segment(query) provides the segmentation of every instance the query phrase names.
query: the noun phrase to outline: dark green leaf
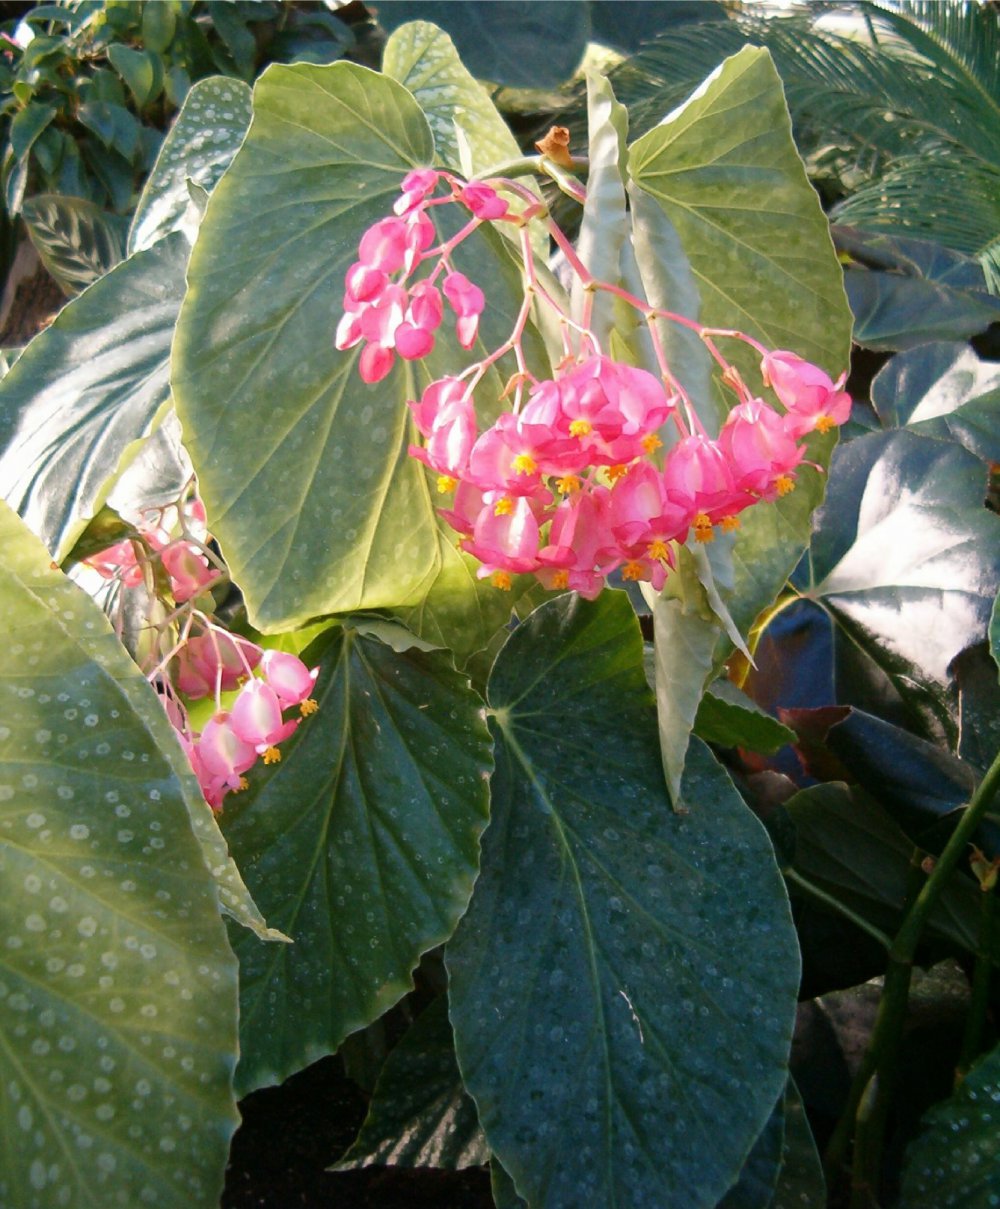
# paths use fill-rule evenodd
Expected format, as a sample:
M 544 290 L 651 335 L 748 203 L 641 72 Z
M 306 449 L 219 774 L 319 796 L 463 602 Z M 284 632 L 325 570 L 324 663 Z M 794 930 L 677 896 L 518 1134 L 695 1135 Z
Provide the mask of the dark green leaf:
M 30 237 L 45 267 L 69 296 L 73 296 L 105 274 L 121 260 L 124 254 L 124 234 L 122 222 L 91 202 L 78 198 L 53 194 L 32 196 L 23 204 L 22 215 Z
M 292 946 L 263 945 L 245 933 L 233 939 L 241 965 L 241 1059 L 236 1079 L 242 1092 L 281 1080 L 324 1054 L 335 1052 L 345 1036 L 378 1017 L 411 988 L 411 973 L 422 953 L 447 939 L 467 904 L 478 865 L 478 843 L 488 812 L 489 743 L 480 700 L 441 652 L 401 651 L 349 628 L 336 627 L 310 647 L 306 656 L 322 668 L 315 695 L 320 707 L 289 740 L 283 761 L 222 816 L 229 846 L 272 925 L 294 939 Z
M 785 1129 L 785 1094 L 783 1091 L 745 1161 L 738 1180 L 720 1201 L 718 1209 L 770 1209 L 781 1164 Z
M 162 418 L 169 400 L 168 361 L 174 325 L 183 291 L 188 244 L 177 234 L 123 262 L 62 310 L 53 324 L 33 340 L 0 385 L 0 478 L 6 498 L 48 547 L 57 561 L 62 561 L 97 510 L 122 463 Z
M 209 0 L 206 6 L 215 29 L 232 55 L 239 74 L 248 80 L 252 80 L 257 57 L 257 47 L 256 40 L 245 19 L 238 10 L 236 5 L 221 0 Z
M 0 1136 L 4 1137 L 0 1200 L 19 1209 L 123 1203 L 209 1209 L 219 1203 L 230 1138 L 238 1122 L 231 1080 L 236 1054 L 236 967 L 221 925 L 213 883 L 190 826 L 186 796 L 197 792 L 191 775 L 178 779 L 184 760 L 163 710 L 92 601 L 50 566 L 50 556 L 6 506 L 0 503 L 0 590 L 6 635 L 0 734 L 0 931 L 5 939 L 0 966 L 1 1073 Z
M 527 1204 L 518 1194 L 512 1179 L 499 1162 L 494 1155 L 490 1162 L 491 1191 L 496 1209 L 527 1209 Z
M 984 1209 L 1000 1199 L 1000 1135 L 996 1122 L 997 1106 L 1000 1102 L 1000 1047 L 989 1052 L 968 1074 L 950 1099 L 933 1107 L 924 1117 L 921 1133 L 907 1150 L 904 1162 L 900 1209 L 924 1209 L 928 1206 L 961 1206 L 965 1209 Z
M 459 1064 L 491 1147 L 532 1205 L 620 1205 L 691 1209 L 714 1205 L 735 1180 L 783 1085 L 798 977 L 797 947 L 769 842 L 720 767 L 696 740 L 688 759 L 683 795 L 691 813 L 674 814 L 664 791 L 651 695 L 645 684 L 639 626 L 624 593 L 608 592 L 592 604 L 570 595 L 546 603 L 512 633 L 494 668 L 489 688 L 497 746 L 492 815 L 472 903 L 446 953 Z
M 876 350 L 908 349 L 929 341 L 967 339 L 978 334 L 1000 318 L 1000 300 L 926 279 L 885 272 L 848 268 L 845 273 L 845 284 L 855 320 L 854 339 L 862 346 Z
M 793 1079 L 789 1078 L 785 1096 L 785 1131 L 781 1170 L 770 1209 L 808 1209 L 825 1205 L 827 1200 L 825 1181 L 821 1162 L 801 1097 Z
M 990 618 L 989 629 L 989 634 L 990 648 L 995 662 L 1000 668 L 1000 595 L 995 601 Z
M 508 86 L 555 87 L 572 75 L 583 56 L 589 36 L 590 24 L 587 6 L 575 0 L 549 0 L 542 6 L 526 0 L 506 0 L 501 6 L 490 0 L 464 0 L 461 5 L 439 0 L 396 0 L 378 7 L 379 21 L 390 30 L 410 20 L 428 21 L 448 31 L 463 62 L 474 76 Z
M 839 783 L 827 783 L 801 790 L 784 804 L 797 830 L 794 869 L 879 928 L 891 933 L 899 926 L 907 895 L 914 845 L 875 801 Z M 947 885 L 930 918 L 929 932 L 974 953 L 979 935 L 979 891 L 972 879 L 955 878 Z
M 91 101 L 80 106 L 77 116 L 80 123 L 95 133 L 108 150 L 115 150 L 126 160 L 132 160 L 138 148 L 140 129 L 138 121 L 129 111 L 122 106 L 106 101 Z
M 465 355 L 446 332 L 417 380 L 409 366 L 397 366 L 385 381 L 369 387 L 358 376 L 356 353 L 337 353 L 332 338 L 343 301 L 343 278 L 365 229 L 390 211 L 404 173 L 434 159 L 430 131 L 414 100 L 398 83 L 349 63 L 270 67 L 255 86 L 255 119 L 246 140 L 210 199 L 189 270 L 189 292 L 178 323 L 171 381 L 203 495 L 230 568 L 244 592 L 253 625 L 265 630 L 288 629 L 318 615 L 360 608 L 397 608 L 419 604 L 441 568 L 438 525 L 425 471 L 405 453 L 413 432 L 405 402 L 420 392 L 425 374 L 453 373 L 485 349 Z M 489 282 L 491 306 L 484 316 L 482 341 L 503 342 L 511 330 L 520 295 L 519 275 L 500 236 L 485 231 L 459 249 L 454 261 L 473 281 Z M 500 398 L 500 374 L 483 384 L 484 402 Z
M 991 655 L 989 643 L 982 643 L 960 654 L 954 665 L 954 671 L 959 691 L 959 756 L 981 774 L 986 772 L 1000 749 L 1000 684 L 997 673 L 997 663 Z
M 448 1019 L 446 996 L 439 996 L 419 1017 L 391 1052 L 379 1077 L 361 1133 L 346 1154 L 335 1165 L 333 1170 L 351 1170 L 377 1165 L 456 1169 L 485 1164 L 490 1154 L 479 1126 L 475 1106 L 463 1087 L 455 1055 L 452 1029 Z
M 27 155 L 35 141 L 57 114 L 57 109 L 55 105 L 36 102 L 31 102 L 15 116 L 10 126 L 9 139 L 16 157 L 22 159 Z
M 158 55 L 150 51 L 134 49 L 120 44 L 112 44 L 108 49 L 108 59 L 119 73 L 131 92 L 137 108 L 141 110 L 158 98 L 163 86 L 163 70 L 162 61 Z
M 705 741 L 728 747 L 743 747 L 757 752 L 772 754 L 784 745 L 796 741 L 794 732 L 764 711 L 750 698 L 724 677 L 714 682 L 701 700 L 694 725 L 694 733 Z
M 1000 518 L 983 508 L 987 476 L 981 461 L 961 447 L 904 430 L 861 436 L 841 447 L 833 458 L 827 500 L 818 518 L 812 550 L 813 585 L 807 594 L 823 603 L 835 625 L 838 658 L 883 676 L 914 712 L 932 719 L 941 736 L 954 736 L 948 665 L 961 650 L 983 639 L 1000 578 Z
M 170 231 L 184 228 L 190 204 L 189 180 L 209 192 L 213 189 L 243 141 L 251 119 L 251 97 L 249 88 L 240 81 L 221 77 L 212 77 L 200 81 L 190 90 L 163 144 L 137 204 L 129 233 L 128 246 L 130 253 L 150 246 Z
M 177 7 L 173 0 L 160 0 L 160 3 L 142 5 L 142 43 L 150 52 L 161 53 L 166 51 L 174 36 L 176 25 Z

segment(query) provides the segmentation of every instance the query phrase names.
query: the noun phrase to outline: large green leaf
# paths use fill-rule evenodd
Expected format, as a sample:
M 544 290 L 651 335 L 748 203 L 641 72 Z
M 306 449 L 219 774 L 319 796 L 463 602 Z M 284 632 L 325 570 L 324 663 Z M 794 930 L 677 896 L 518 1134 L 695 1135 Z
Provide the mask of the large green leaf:
M 351 1170 L 376 1165 L 457 1169 L 486 1163 L 490 1159 L 473 1103 L 463 1087 L 456 1060 L 451 1026 L 447 1016 L 447 997 L 442 995 L 426 1008 L 391 1052 L 380 1074 L 361 1133 L 347 1152 L 336 1164 L 334 1170 Z
M 93 203 L 81 198 L 50 194 L 38 194 L 24 202 L 21 213 L 31 239 L 44 266 L 68 296 L 73 296 L 105 274 L 122 259 L 124 250 L 122 221 Z
M 876 375 L 871 387 L 872 402 L 884 428 L 907 426 L 924 435 L 955 440 L 988 462 L 1000 461 L 1000 370 L 995 363 L 981 360 L 967 343 L 937 342 L 919 346 L 894 357 Z
M 459 1064 L 491 1147 L 533 1206 L 713 1206 L 736 1179 L 784 1084 L 798 975 L 798 954 L 785 896 L 766 835 L 705 747 L 696 741 L 688 760 L 683 796 L 690 813 L 674 814 L 664 790 L 652 698 L 644 679 L 641 634 L 626 595 L 609 591 L 592 604 L 570 595 L 546 603 L 513 632 L 497 661 L 489 684 L 497 755 L 491 820 L 472 903 L 446 953 Z
M 790 1078 L 785 1095 L 785 1133 L 781 1169 L 770 1209 L 805 1209 L 812 1206 L 820 1206 L 826 1203 L 826 1190 L 823 1169 L 802 1099 L 794 1080 Z
M 259 780 L 246 799 L 238 797 L 223 817 L 223 829 L 246 880 L 271 922 L 294 940 L 292 945 L 263 945 L 247 933 L 233 937 L 241 968 L 241 1060 L 237 1076 L 240 1091 L 279 1081 L 322 1055 L 335 1052 L 345 1036 L 375 1019 L 411 988 L 411 973 L 423 952 L 448 939 L 467 904 L 478 865 L 479 838 L 488 814 L 489 737 L 482 717 L 482 703 L 443 653 L 393 647 L 352 627 L 335 627 L 308 649 L 307 657 L 322 669 L 314 694 L 320 709 L 290 738 L 282 764 Z
M 251 90 L 240 80 L 216 75 L 199 81 L 191 88 L 162 146 L 144 187 L 133 216 L 128 239 L 128 250 L 132 252 L 149 247 L 171 231 L 183 228 L 191 200 L 188 180 L 210 193 L 228 166 L 244 138 L 251 119 Z
M 520 148 L 484 87 L 465 67 L 447 33 L 426 21 L 413 21 L 398 27 L 389 38 L 383 56 L 382 70 L 407 88 L 419 103 L 433 134 L 438 162 L 455 171 L 466 169 L 478 173 L 520 157 Z M 471 157 L 471 164 L 463 165 L 457 125 Z
M 928 1206 L 959 1206 L 963 1209 L 986 1209 L 1000 1201 L 1000 1135 L 996 1121 L 997 1105 L 1000 1101 L 1000 1047 L 989 1053 L 971 1070 L 950 1099 L 933 1107 L 924 1118 L 921 1133 L 906 1152 L 900 1209 L 924 1209 Z
M 655 197 L 675 227 L 701 292 L 701 319 L 706 325 L 741 329 L 771 347 L 789 349 L 836 374 L 846 367 L 850 332 L 850 317 L 825 218 L 795 149 L 780 81 L 767 50 L 747 47 L 724 62 L 689 101 L 632 145 L 628 168 L 635 183 Z
M 540 88 L 558 85 L 571 76 L 584 53 L 590 30 L 588 7 L 577 0 L 551 0 L 542 6 L 523 0 L 508 0 L 500 6 L 492 0 L 465 0 L 460 4 L 435 0 L 395 0 L 379 7 L 379 20 L 390 29 L 413 19 L 431 21 L 447 30 L 469 70 L 477 77 L 513 86 L 523 85 Z
M 165 414 L 169 398 L 168 370 L 171 341 L 183 290 L 188 243 L 177 234 L 153 248 L 128 258 L 64 307 L 53 324 L 34 339 L 0 384 L 0 492 L 59 561 L 63 559 L 100 506 L 118 470 Z
M 174 345 L 173 384 L 179 412 L 212 524 L 257 628 L 267 631 L 292 627 L 316 615 L 362 607 L 397 607 L 419 603 L 440 566 L 437 524 L 424 470 L 405 453 L 412 430 L 404 401 L 418 394 L 428 374 L 452 373 L 472 359 L 445 333 L 417 379 L 403 364 L 376 386 L 365 385 L 357 374 L 356 355 L 336 352 L 332 337 L 342 307 L 343 279 L 364 229 L 390 212 L 404 173 L 434 160 L 428 124 L 410 94 L 395 81 L 351 64 L 272 66 L 256 84 L 252 130 L 210 200 L 188 272 L 189 286 Z M 464 244 L 454 259 L 462 271 L 491 290 L 482 336 L 494 347 L 508 337 L 518 305 L 518 275 L 501 238 L 483 233 Z M 484 382 L 483 397 L 498 399 L 500 378 L 496 375 Z
M 839 448 L 832 462 L 829 489 L 812 546 L 812 585 L 806 595 L 822 603 L 833 620 L 838 651 L 838 676 L 844 675 L 848 660 L 865 675 L 877 674 L 888 681 L 910 711 L 933 720 L 941 735 L 953 734 L 949 665 L 958 652 L 983 639 L 1000 580 L 1000 518 L 983 507 L 987 477 L 981 460 L 959 446 L 904 430 L 864 435 Z
M 218 1203 L 231 1135 L 238 1121 L 231 1083 L 236 1056 L 236 967 L 219 915 L 213 884 L 189 825 L 185 786 L 174 773 L 180 753 L 164 713 L 92 601 L 49 566 L 50 556 L 7 507 L 0 503 L 0 588 L 7 640 L 0 680 L 0 877 L 4 886 L 0 907 L 0 1083 L 0 1203 L 19 1209 L 150 1204 L 208 1209 Z

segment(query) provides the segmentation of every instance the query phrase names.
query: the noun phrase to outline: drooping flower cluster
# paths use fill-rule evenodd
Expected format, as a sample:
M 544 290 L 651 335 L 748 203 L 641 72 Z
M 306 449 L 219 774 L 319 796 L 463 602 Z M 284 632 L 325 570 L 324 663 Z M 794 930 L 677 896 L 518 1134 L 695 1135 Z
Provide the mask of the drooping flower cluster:
M 309 669 L 296 655 L 262 648 L 248 638 L 226 631 L 200 604 L 210 607 L 209 589 L 224 578 L 224 572 L 210 547 L 203 503 L 192 496 L 134 519 L 131 536 L 86 559 L 84 564 L 106 580 L 115 580 L 124 591 L 145 589 L 150 600 L 158 601 L 160 616 L 147 615 L 150 638 L 143 670 L 157 691 L 210 807 L 219 810 L 227 793 L 247 788 L 246 774 L 260 758 L 267 765 L 281 760 L 279 746 L 317 706 L 311 695 L 319 669 Z M 215 710 L 199 731 L 191 722 L 190 704 L 214 696 Z M 223 707 L 223 693 L 237 695 Z
M 526 301 L 507 342 L 454 376 L 436 379 L 409 406 L 422 441 L 408 451 L 437 475 L 437 492 L 454 497 L 440 514 L 459 535 L 459 546 L 480 561 L 479 575 L 509 589 L 512 574 L 532 573 L 546 586 L 596 597 L 612 572 L 662 588 L 680 543 L 712 541 L 716 529 L 736 529 L 741 512 L 758 501 L 770 501 L 793 490 L 807 435 L 845 422 L 851 399 L 824 371 L 788 351 L 769 350 L 740 332 L 708 330 L 591 276 L 554 223 L 548 229 L 584 286 L 585 315 L 576 319 L 565 312 L 535 274 L 525 224 L 543 209 L 536 197 L 512 181 L 465 183 L 450 175 L 423 168 L 406 176 L 392 217 L 377 222 L 361 240 L 358 261 L 347 272 L 344 316 L 335 337 L 340 350 L 365 342 L 358 369 L 366 382 L 377 382 L 391 370 L 396 353 L 412 361 L 430 352 L 444 311 L 435 281 L 444 272 L 443 290 L 457 317 L 458 341 L 470 348 L 484 307 L 484 293 L 454 269 L 450 257 L 481 221 L 503 220 L 521 227 Z M 717 438 L 706 433 L 682 386 L 670 370 L 654 322 L 664 318 L 694 329 L 722 370 L 722 382 L 738 396 Z M 602 289 L 635 308 L 647 323 L 660 375 L 613 360 L 602 351 L 588 323 L 594 295 Z M 554 378 L 539 380 L 529 372 L 520 342 L 533 301 L 553 308 L 562 327 L 565 355 Z M 504 395 L 514 394 L 513 407 L 481 429 L 474 399 L 487 369 L 510 352 L 518 366 Z M 739 338 L 759 353 L 762 390 L 773 390 L 782 411 L 751 390 L 718 351 L 712 336 Z M 465 206 L 473 216 L 450 241 L 437 245 L 427 208 L 451 202 Z M 428 259 L 436 262 L 429 275 L 411 282 L 414 272 Z M 519 212 L 506 200 L 504 191 L 523 203 Z M 442 181 L 449 195 L 434 196 Z

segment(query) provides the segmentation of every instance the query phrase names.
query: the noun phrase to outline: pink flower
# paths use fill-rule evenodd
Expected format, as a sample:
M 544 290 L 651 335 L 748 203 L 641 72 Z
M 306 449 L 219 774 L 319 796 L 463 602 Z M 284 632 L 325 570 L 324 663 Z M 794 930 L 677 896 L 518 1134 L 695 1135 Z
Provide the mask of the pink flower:
M 405 176 L 402 183 L 402 196 L 394 203 L 393 210 L 396 215 L 405 215 L 421 206 L 425 200 L 434 190 L 437 186 L 440 174 L 431 168 L 413 170 Z
M 663 476 L 650 463 L 640 461 L 615 483 L 610 495 L 610 526 L 620 550 L 630 559 L 649 552 L 652 547 L 654 557 L 670 560 L 669 542 L 684 542 L 694 515 L 692 498 L 666 486 Z
M 403 267 L 408 248 L 408 224 L 402 217 L 388 217 L 377 222 L 363 234 L 359 247 L 359 260 L 362 265 L 390 275 Z
M 170 579 L 172 593 L 177 603 L 182 603 L 197 595 L 218 577 L 218 572 L 210 566 L 206 557 L 191 543 L 183 541 L 176 541 L 163 548 L 160 557 Z
M 472 402 L 465 397 L 464 385 L 451 378 L 427 387 L 420 404 L 411 403 L 418 426 L 425 438 L 425 447 L 409 446 L 410 454 L 440 474 L 453 478 L 464 478 L 477 433 L 476 417 Z M 449 401 L 443 404 L 432 402 L 428 397 L 432 392 L 450 395 Z M 435 387 L 443 387 L 441 391 L 435 392 Z
M 535 573 L 540 582 L 549 589 L 575 590 L 588 599 L 594 599 L 605 585 L 605 573 L 599 566 L 599 551 L 608 543 L 609 495 L 607 489 L 597 486 L 588 491 L 576 490 L 562 500 L 553 511 L 548 544 L 539 551 L 539 566 Z
M 286 722 L 282 720 L 281 707 L 277 693 L 264 681 L 254 678 L 245 683 L 232 706 L 230 722 L 231 728 L 240 740 L 253 746 L 259 754 L 288 738 L 296 729 L 299 719 L 293 719 Z
M 348 270 L 345 280 L 345 305 L 355 305 L 360 302 L 371 301 L 383 291 L 389 282 L 387 274 L 383 271 L 358 262 Z
M 474 343 L 478 332 L 479 318 L 485 308 L 485 298 L 482 290 L 460 272 L 451 272 L 445 277 L 442 289 L 457 318 L 456 329 L 459 344 L 468 350 Z
M 229 691 L 237 687 L 243 679 L 249 676 L 260 661 L 262 654 L 261 648 L 248 640 L 213 627 L 205 633 L 189 639 L 186 645 L 185 651 L 192 668 L 210 687 L 210 691 L 214 691 L 217 681 L 221 691 Z
M 319 668 L 308 669 L 300 658 L 290 653 L 273 650 L 265 650 L 261 660 L 261 670 L 264 679 L 277 696 L 282 708 L 300 704 L 309 698 L 318 676 Z
M 716 443 L 703 436 L 695 435 L 684 438 L 668 452 L 664 467 L 664 484 L 667 492 L 675 492 L 677 497 L 689 500 L 694 513 L 693 523 L 700 540 L 711 540 L 711 525 L 725 518 L 733 516 L 754 501 L 752 496 L 737 488 L 730 464 Z
M 509 207 L 507 202 L 499 196 L 493 186 L 480 182 L 470 182 L 461 190 L 460 197 L 476 218 L 486 221 L 502 218 L 507 214 Z
M 532 571 L 538 566 L 539 526 L 530 502 L 523 497 L 512 499 L 499 493 L 487 493 L 484 497 L 484 505 L 475 523 L 473 538 L 462 541 L 462 548 L 475 557 L 483 564 L 478 573 L 481 578 L 497 570 L 518 573 Z
M 771 386 L 789 414 L 784 419 L 786 431 L 795 440 L 815 429 L 823 433 L 845 422 L 850 417 L 851 397 L 842 390 L 843 377 L 835 384 L 822 369 L 787 351 L 777 350 L 764 355 L 760 365 L 765 384 Z
M 776 494 L 779 477 L 789 474 L 802 459 L 803 452 L 788 433 L 781 417 L 761 400 L 753 399 L 733 407 L 721 431 L 718 440 L 719 447 L 728 459 L 733 472 L 736 488 L 771 500 Z
M 213 778 L 219 778 L 231 789 L 241 788 L 241 777 L 256 761 L 257 753 L 254 747 L 239 737 L 233 728 L 230 715 L 224 711 L 214 715 L 206 725 L 196 745 L 196 751 L 206 772 Z

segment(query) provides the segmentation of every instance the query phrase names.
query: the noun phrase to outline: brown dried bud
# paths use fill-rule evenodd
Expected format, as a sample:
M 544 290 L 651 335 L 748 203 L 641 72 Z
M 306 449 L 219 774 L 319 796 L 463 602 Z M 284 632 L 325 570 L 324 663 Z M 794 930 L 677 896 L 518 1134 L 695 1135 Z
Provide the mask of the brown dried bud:
M 570 134 L 568 128 L 561 126 L 552 126 L 543 138 L 534 144 L 540 154 L 547 157 L 560 166 L 569 168 L 573 166 L 573 161 L 569 150 Z

